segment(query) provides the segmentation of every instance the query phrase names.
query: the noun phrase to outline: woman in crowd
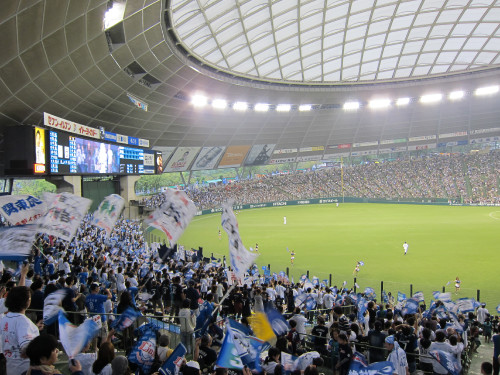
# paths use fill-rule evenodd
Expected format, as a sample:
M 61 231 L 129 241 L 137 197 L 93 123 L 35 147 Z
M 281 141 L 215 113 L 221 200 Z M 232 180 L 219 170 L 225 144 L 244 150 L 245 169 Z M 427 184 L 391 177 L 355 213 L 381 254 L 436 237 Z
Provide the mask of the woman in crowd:
M 59 352 L 57 339 L 51 335 L 44 334 L 33 339 L 28 345 L 26 349 L 26 355 L 28 356 L 30 364 L 29 368 L 26 373 L 26 375 L 59 375 L 61 374 L 54 366 L 58 359 L 58 354 Z M 69 368 L 72 375 L 83 375 L 81 364 L 75 360 L 70 360 Z

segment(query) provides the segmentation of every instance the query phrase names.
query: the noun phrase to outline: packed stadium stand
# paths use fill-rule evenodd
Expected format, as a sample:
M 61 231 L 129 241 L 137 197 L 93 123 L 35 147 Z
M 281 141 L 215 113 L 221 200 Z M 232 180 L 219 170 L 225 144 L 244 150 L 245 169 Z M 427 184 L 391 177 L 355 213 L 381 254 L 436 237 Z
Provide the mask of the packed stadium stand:
M 236 204 L 243 204 L 315 198 L 338 197 L 344 196 L 366 198 L 378 198 L 394 200 L 411 200 L 416 201 L 428 198 L 443 198 L 457 203 L 500 204 L 499 184 L 500 152 L 493 151 L 485 154 L 456 154 L 444 156 L 440 154 L 406 160 L 399 160 L 383 162 L 370 162 L 359 165 L 334 168 L 319 169 L 314 171 L 302 171 L 291 174 L 280 174 L 214 186 L 192 187 L 185 190 L 200 210 L 220 207 L 228 199 L 234 199 Z M 163 194 L 142 199 L 141 203 L 150 209 L 161 206 Z

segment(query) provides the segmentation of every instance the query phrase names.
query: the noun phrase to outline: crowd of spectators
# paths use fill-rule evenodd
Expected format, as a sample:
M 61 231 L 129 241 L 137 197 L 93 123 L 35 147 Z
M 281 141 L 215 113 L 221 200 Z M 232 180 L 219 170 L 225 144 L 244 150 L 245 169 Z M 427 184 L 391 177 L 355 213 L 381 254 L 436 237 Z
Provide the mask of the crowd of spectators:
M 500 152 L 490 152 L 486 154 L 469 154 L 435 155 L 416 158 L 409 160 L 400 160 L 363 164 L 359 165 L 320 169 L 283 175 L 269 175 L 264 177 L 238 181 L 230 184 L 205 186 L 192 186 L 185 190 L 199 209 L 209 209 L 219 207 L 229 199 L 234 199 L 236 204 L 264 203 L 262 202 L 346 196 L 362 198 L 418 201 L 437 198 L 446 199 L 455 203 L 478 204 L 500 204 L 499 184 Z M 142 200 L 142 204 L 149 208 L 158 207 L 162 202 L 162 195 L 156 195 Z
M 286 354 L 303 357 L 302 373 L 315 374 L 315 366 L 329 366 L 337 375 L 346 374 L 355 351 L 364 352 L 370 362 L 386 360 L 393 361 L 397 374 L 406 375 L 417 369 L 446 375 L 446 370 L 428 352 L 437 349 L 450 353 L 460 361 L 465 347 L 476 349 L 481 343 L 481 331 L 486 342 L 491 339 L 497 352 L 500 348 L 498 317 L 491 316 L 484 304 L 474 313 L 452 316 L 437 307 L 429 308 L 422 302 L 420 312 L 408 314 L 390 297 L 380 304 L 368 295 L 354 293 L 353 288 L 322 285 L 303 276 L 298 284 L 291 283 L 285 275 L 260 274 L 256 266 L 248 270 L 241 284 L 230 286 L 234 282 L 228 275 L 225 259 L 204 258 L 197 252 L 180 249 L 166 259 L 159 259 L 159 244 L 146 245 L 139 221 L 120 220 L 109 238 L 86 218 L 82 223 L 77 235 L 69 245 L 48 235 L 41 235 L 37 240 L 35 253 L 31 263 L 20 266 L 19 274 L 6 266 L 2 268 L 0 310 L 4 314 L 0 323 L 6 374 L 18 375 L 27 371 L 31 374 L 58 373 L 54 366 L 58 361 L 59 345 L 53 335 L 57 335 L 56 324 L 44 325 L 41 313 L 46 298 L 59 289 L 67 292 L 61 304 L 72 323 L 78 325 L 90 314 L 101 314 L 102 326 L 95 341 L 69 365 L 72 374 L 127 374 L 133 371 L 143 371 L 124 357 L 115 355 L 115 346 L 128 354 L 139 338 L 132 329 L 123 332 L 120 342 L 109 324 L 117 317 L 106 313 L 120 314 L 129 307 L 167 323 L 180 325 L 180 339 L 189 350 L 188 359 L 182 367 L 185 374 L 213 373 L 214 367 L 224 336 L 222 327 L 225 317 L 232 317 L 251 330 L 253 314 L 274 309 L 288 321 L 289 327 L 277 337 L 262 364 L 267 374 L 283 374 L 280 356 Z M 167 334 L 158 335 L 153 373 L 172 352 Z M 356 300 L 362 297 L 369 301 L 363 319 L 357 310 Z

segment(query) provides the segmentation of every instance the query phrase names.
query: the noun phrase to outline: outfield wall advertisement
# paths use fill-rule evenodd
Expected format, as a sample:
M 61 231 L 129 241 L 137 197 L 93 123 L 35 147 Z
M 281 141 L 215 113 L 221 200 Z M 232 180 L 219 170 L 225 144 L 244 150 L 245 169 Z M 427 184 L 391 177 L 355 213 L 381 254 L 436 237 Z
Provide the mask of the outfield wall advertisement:
M 448 205 L 450 204 L 448 200 L 439 198 L 431 199 L 423 199 L 419 202 L 407 200 L 396 201 L 380 199 L 372 199 L 352 197 L 331 197 L 329 198 L 315 198 L 299 200 L 270 202 L 262 203 L 238 205 L 233 205 L 233 210 L 239 210 L 270 207 L 276 207 L 296 205 L 322 204 L 345 203 L 378 203 L 401 204 L 437 205 Z M 222 207 L 213 209 L 201 210 L 197 212 L 197 216 L 220 212 L 222 211 Z

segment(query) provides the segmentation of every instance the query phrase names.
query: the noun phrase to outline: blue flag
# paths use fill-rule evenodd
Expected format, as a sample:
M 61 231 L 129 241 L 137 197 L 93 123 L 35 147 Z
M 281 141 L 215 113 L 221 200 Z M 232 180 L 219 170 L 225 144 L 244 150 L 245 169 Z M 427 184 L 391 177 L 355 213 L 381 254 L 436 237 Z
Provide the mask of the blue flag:
M 135 309 L 131 307 L 127 307 L 123 312 L 111 325 L 111 327 L 117 331 L 121 331 L 131 326 L 138 317 L 142 315 L 140 311 Z
M 473 312 L 475 309 L 475 300 L 472 298 L 462 298 L 455 301 L 455 302 L 459 311 L 463 313 Z
M 453 354 L 446 352 L 438 350 L 433 350 L 429 352 L 432 357 L 436 359 L 438 363 L 448 371 L 452 375 L 460 375 L 461 367 L 457 359 Z
M 83 350 L 87 345 L 99 332 L 99 327 L 97 322 L 90 318 L 86 319 L 80 326 L 75 326 L 70 322 L 62 311 L 59 311 L 58 319 L 59 321 L 59 337 L 65 351 L 69 358 L 73 358 Z
M 371 300 L 375 299 L 376 298 L 376 294 L 373 288 L 369 287 L 366 287 L 364 292 L 366 297 Z
M 392 362 L 388 361 L 378 362 L 368 365 L 365 356 L 358 352 L 354 352 L 351 363 L 349 369 L 349 375 L 363 375 L 367 374 L 382 375 L 392 375 L 394 371 L 394 367 Z
M 137 331 L 141 335 L 135 346 L 132 349 L 128 357 L 129 361 L 136 364 L 141 368 L 144 373 L 149 373 L 151 367 L 153 363 L 155 358 L 156 348 L 156 330 L 152 325 L 148 324 L 140 327 Z
M 496 309 L 497 313 L 499 313 L 500 315 L 500 304 L 499 304 Z
M 402 302 L 406 300 L 407 299 L 406 294 L 403 293 L 398 291 L 398 295 L 397 300 L 398 302 Z
M 406 301 L 406 305 L 404 307 L 402 311 L 403 316 L 410 314 L 416 314 L 418 310 L 419 306 L 419 302 L 412 298 L 411 298 Z
M 220 367 L 233 369 L 242 370 L 244 366 L 237 349 L 232 331 L 230 328 L 228 328 L 223 342 L 216 362 L 216 365 Z
M 196 338 L 201 337 L 205 334 L 208 327 L 212 318 L 212 315 L 214 308 L 211 302 L 205 301 L 199 306 L 199 314 L 196 320 L 195 334 Z
M 414 299 L 419 302 L 424 302 L 425 298 L 424 300 L 424 295 L 422 291 L 421 291 L 414 293 L 412 297 Z
M 268 320 L 276 336 L 284 335 L 289 331 L 290 327 L 288 323 L 281 313 L 280 313 L 272 307 L 268 307 L 265 311 Z
M 364 315 L 367 309 L 367 302 L 364 297 L 361 296 L 361 294 L 359 294 L 357 300 L 358 317 L 358 321 L 361 323 L 365 323 L 365 319 Z
M 386 292 L 384 291 L 382 291 L 382 299 L 384 303 L 389 303 L 389 300 Z
M 182 343 L 179 343 L 175 349 L 172 353 L 162 365 L 159 370 L 159 374 L 164 375 L 176 375 L 177 371 L 180 367 L 182 363 L 184 357 L 187 351 L 185 347 Z
M 228 330 L 231 330 L 233 343 L 236 348 L 237 354 L 241 359 L 242 363 L 250 368 L 250 370 L 254 370 L 260 373 L 260 353 L 268 348 L 268 344 L 252 336 L 249 336 L 250 330 L 245 326 L 229 318 L 226 326 Z

